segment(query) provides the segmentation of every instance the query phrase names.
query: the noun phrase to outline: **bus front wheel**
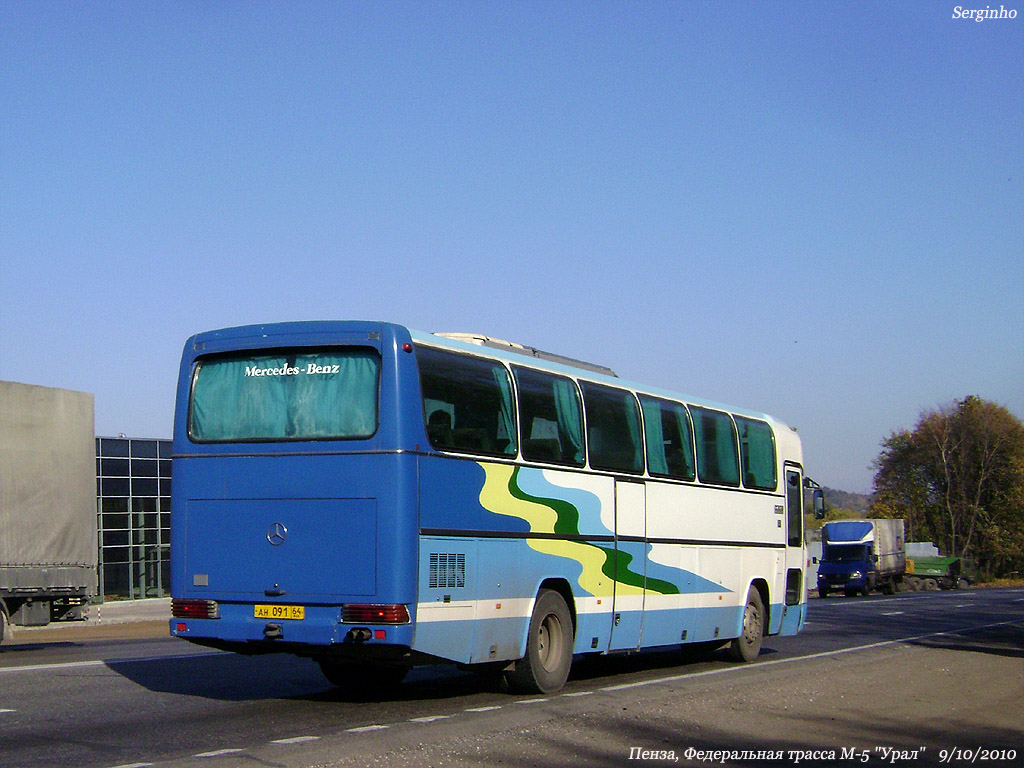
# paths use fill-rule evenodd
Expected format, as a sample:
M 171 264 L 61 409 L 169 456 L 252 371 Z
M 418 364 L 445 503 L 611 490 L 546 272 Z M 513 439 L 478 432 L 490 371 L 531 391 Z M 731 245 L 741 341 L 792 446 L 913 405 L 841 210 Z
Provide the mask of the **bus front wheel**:
M 729 654 L 734 660 L 744 662 L 754 661 L 759 654 L 763 640 L 765 611 L 760 594 L 756 587 L 750 586 L 743 615 L 741 635 L 729 644 Z
M 525 656 L 514 663 L 513 668 L 505 673 L 506 680 L 513 691 L 523 693 L 549 693 L 559 690 L 567 679 L 572 660 L 573 646 L 573 632 L 571 616 L 564 599 L 557 591 L 544 589 L 539 594 L 531 618 Z

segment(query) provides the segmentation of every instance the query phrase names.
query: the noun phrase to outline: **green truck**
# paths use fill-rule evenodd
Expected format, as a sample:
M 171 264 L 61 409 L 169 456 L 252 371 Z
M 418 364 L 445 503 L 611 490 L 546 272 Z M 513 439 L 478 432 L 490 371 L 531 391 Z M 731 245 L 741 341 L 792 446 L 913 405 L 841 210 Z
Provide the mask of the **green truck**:
M 970 581 L 962 572 L 962 559 L 957 557 L 908 557 L 906 571 L 904 575 L 904 585 L 909 589 L 915 591 L 958 589 L 970 587 Z

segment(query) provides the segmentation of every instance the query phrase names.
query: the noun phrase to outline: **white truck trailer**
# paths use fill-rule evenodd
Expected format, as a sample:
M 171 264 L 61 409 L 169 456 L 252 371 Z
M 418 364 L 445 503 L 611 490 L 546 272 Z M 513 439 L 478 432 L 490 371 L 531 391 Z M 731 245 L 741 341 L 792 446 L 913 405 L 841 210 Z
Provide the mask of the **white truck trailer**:
M 84 607 L 97 591 L 97 532 L 95 448 L 93 395 L 86 393 L 0 381 L 0 642 L 9 637 L 11 625 L 40 626 L 54 619 L 81 617 Z

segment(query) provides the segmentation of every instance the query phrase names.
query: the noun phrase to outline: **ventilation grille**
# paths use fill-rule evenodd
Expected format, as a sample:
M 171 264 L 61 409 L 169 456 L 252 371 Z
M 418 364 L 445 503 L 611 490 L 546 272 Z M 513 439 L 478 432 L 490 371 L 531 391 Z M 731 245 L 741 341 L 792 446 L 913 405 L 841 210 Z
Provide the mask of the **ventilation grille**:
M 430 553 L 430 562 L 429 585 L 432 588 L 460 588 L 465 587 L 465 555 L 461 553 Z

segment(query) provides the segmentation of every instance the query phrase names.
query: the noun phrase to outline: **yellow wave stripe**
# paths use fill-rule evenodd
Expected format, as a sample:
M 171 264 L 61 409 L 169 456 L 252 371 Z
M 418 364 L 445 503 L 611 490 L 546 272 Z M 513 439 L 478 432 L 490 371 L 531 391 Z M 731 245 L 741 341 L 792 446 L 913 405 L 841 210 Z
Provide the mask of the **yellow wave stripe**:
M 533 533 L 553 533 L 557 515 L 553 509 L 546 505 L 515 498 L 508 489 L 515 467 L 501 464 L 480 464 L 485 473 L 485 481 L 479 499 L 482 506 L 493 513 L 525 520 Z M 620 582 L 616 585 L 602 570 L 606 560 L 606 552 L 596 546 L 582 542 L 551 539 L 528 539 L 529 547 L 540 553 L 569 559 L 581 564 L 582 572 L 578 581 L 582 589 L 597 597 L 611 597 L 616 590 L 619 595 L 641 595 L 645 593 L 645 589 Z

